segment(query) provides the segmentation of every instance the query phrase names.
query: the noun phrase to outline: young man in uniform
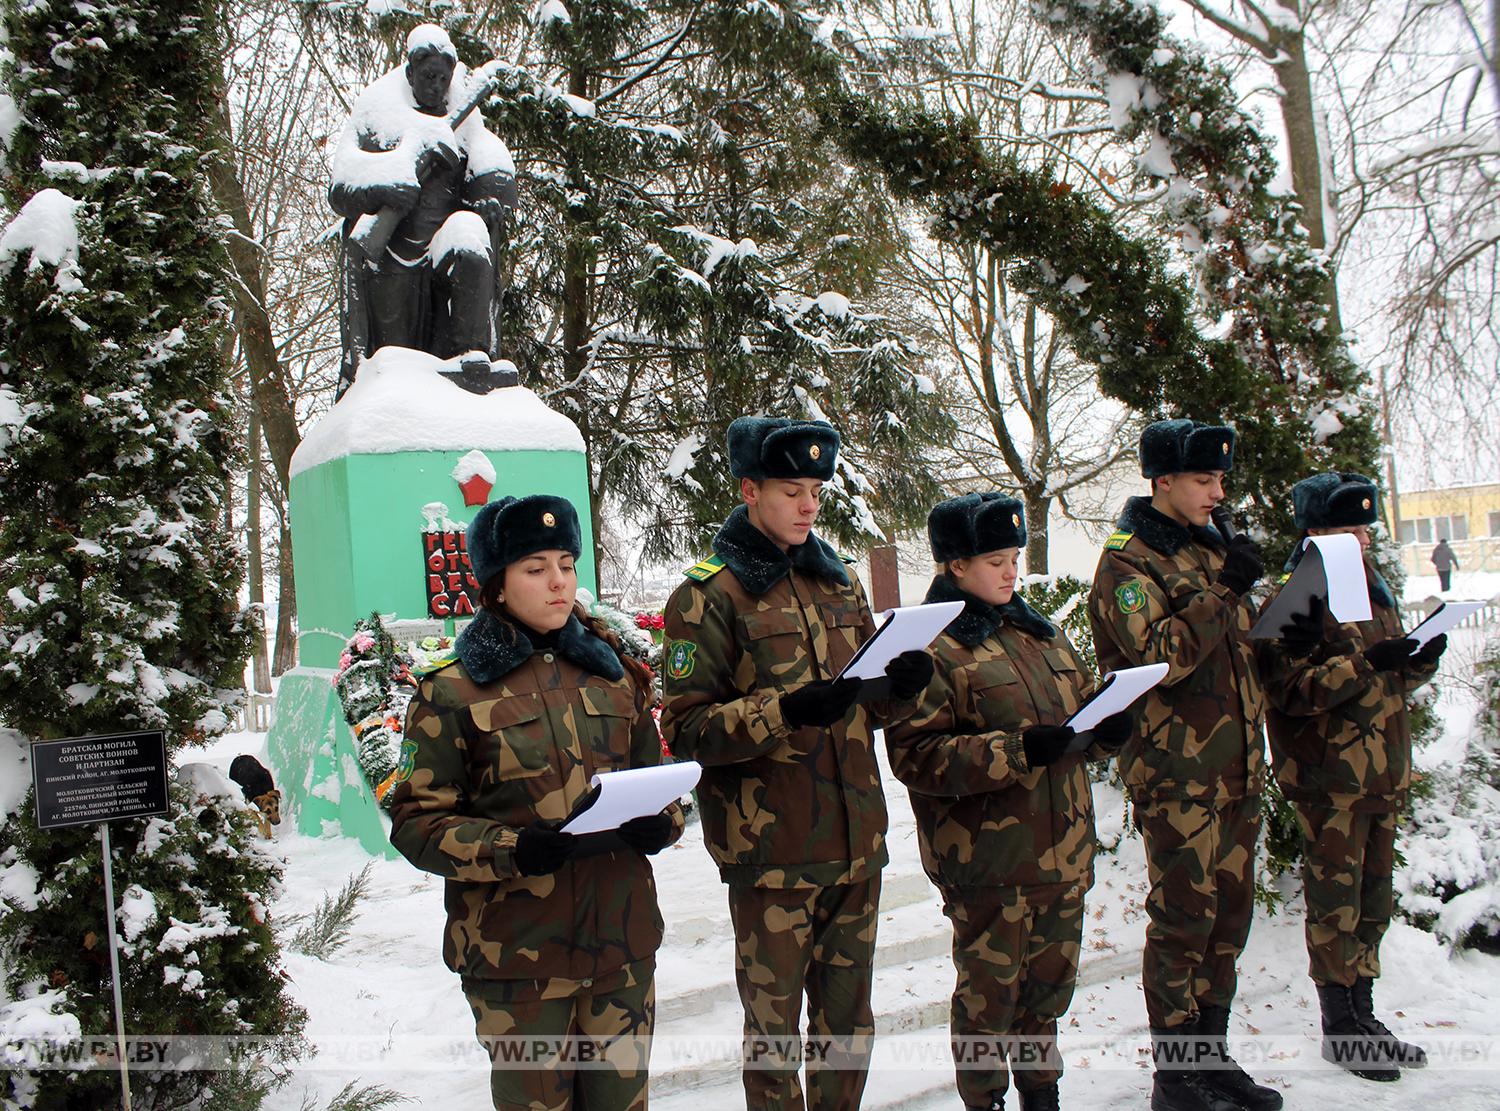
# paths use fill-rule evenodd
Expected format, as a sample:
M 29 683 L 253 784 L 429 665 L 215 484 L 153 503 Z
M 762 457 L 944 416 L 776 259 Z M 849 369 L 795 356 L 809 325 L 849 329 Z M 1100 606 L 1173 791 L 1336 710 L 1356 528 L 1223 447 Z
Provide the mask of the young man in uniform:
M 1368 555 L 1365 564 L 1372 618 L 1353 624 L 1339 624 L 1320 597 L 1282 629 L 1281 639 L 1261 640 L 1258 652 L 1269 705 L 1268 728 L 1274 769 L 1284 796 L 1293 804 L 1304 847 L 1303 878 L 1309 963 L 1321 1005 L 1324 1057 L 1366 1080 L 1395 1081 L 1403 1068 L 1423 1067 L 1427 1058 L 1419 1047 L 1397 1040 L 1373 1012 L 1372 990 L 1380 971 L 1378 949 L 1393 912 L 1392 874 L 1397 815 L 1404 806 L 1411 780 L 1412 744 L 1406 701 L 1409 693 L 1431 679 L 1448 641 L 1440 635 L 1418 649 L 1414 640 L 1403 636 L 1395 597 Z M 1379 517 L 1375 483 L 1360 474 L 1329 472 L 1305 479 L 1293 488 L 1295 523 L 1306 535 L 1353 534 L 1365 552 L 1370 544 L 1369 528 Z
M 861 681 L 835 678 L 874 628 L 861 586 L 842 556 L 811 532 L 823 483 L 832 478 L 839 437 L 828 423 L 744 417 L 732 422 L 728 434 L 729 462 L 744 499 L 713 538 L 714 555 L 694 566 L 666 605 L 662 728 L 672 752 L 705 765 L 699 793 L 705 842 L 727 885 L 747 1048 L 765 1039 L 784 1051 L 797 1046 L 803 989 L 808 996 L 809 1033 L 834 1038 L 841 1067 L 818 1068 L 808 1061 L 807 1107 L 851 1111 L 861 1102 L 873 1025 L 870 990 L 887 816 L 871 734 L 881 715 L 908 713 L 933 674 L 932 659 L 924 652 L 906 652 L 888 667 L 889 697 L 861 704 Z M 804 1103 L 795 1050 L 747 1058 L 744 1079 L 749 1108 L 802 1109 Z
M 1226 1053 L 1227 1024 L 1236 989 L 1236 960 L 1246 941 L 1253 909 L 1253 867 L 1264 779 L 1263 700 L 1249 636 L 1255 610 L 1247 595 L 1264 571 L 1255 545 L 1242 535 L 1229 539 L 1210 525 L 1212 510 L 1224 499 L 1223 478 L 1233 465 L 1233 429 L 1170 419 L 1147 426 L 1140 441 L 1140 467 L 1153 486 L 1151 496 L 1130 498 L 1101 556 L 1090 596 L 1090 616 L 1101 670 L 1166 662 L 1168 675 L 1141 700 L 1137 730 L 1119 754 L 1119 766 L 1146 849 L 1150 884 L 1143 978 L 1156 1070 L 1151 1101 L 1153 1111 L 1273 1111 L 1283 1105 L 1280 1093 L 1255 1083 Z

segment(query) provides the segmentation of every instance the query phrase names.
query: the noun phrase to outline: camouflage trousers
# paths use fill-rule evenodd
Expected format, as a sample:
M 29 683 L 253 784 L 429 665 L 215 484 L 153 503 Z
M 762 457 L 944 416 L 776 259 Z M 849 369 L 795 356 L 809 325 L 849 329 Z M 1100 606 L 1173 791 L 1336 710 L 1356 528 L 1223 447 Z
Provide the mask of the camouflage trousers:
M 1296 804 L 1294 808 L 1303 839 L 1304 857 L 1302 872 L 1306 908 L 1305 929 L 1310 974 L 1315 983 L 1353 985 L 1359 976 L 1376 977 L 1380 975 L 1378 948 L 1393 915 L 1393 874 L 1396 814 L 1388 812 L 1365 813 Z
M 1150 891 L 1145 905 L 1148 913 L 1142 977 L 1150 1027 L 1165 1030 L 1195 1021 L 1201 1005 L 1230 1007 L 1237 988 L 1236 961 L 1247 940 L 1253 909 L 1255 846 L 1261 823 L 1259 796 L 1224 801 L 1138 800 L 1134 819 L 1145 843 Z
M 534 981 L 464 981 L 465 993 L 475 1017 L 477 1036 L 492 1060 L 491 1091 L 495 1111 L 643 1111 L 647 1106 L 649 1046 L 655 1015 L 654 958 L 632 963 L 606 980 L 595 981 L 583 992 L 550 997 L 548 992 L 538 992 Z
M 736 938 L 736 978 L 744 1013 L 746 1056 L 743 1078 L 749 1111 L 801 1111 L 805 1106 L 818 1111 L 852 1111 L 859 1106 L 865 1084 L 874 1022 L 870 1001 L 880 884 L 879 874 L 862 882 L 814 888 L 778 889 L 730 885 L 729 907 Z M 808 999 L 806 1103 L 798 1074 L 797 1046 L 803 993 Z
M 1062 1074 L 1062 1061 L 1056 1047 L 1057 1024 L 1072 1000 L 1080 956 L 1084 908 L 1083 891 L 1077 888 L 1041 900 L 1018 889 L 1012 898 L 972 900 L 945 891 L 944 911 L 954 925 L 953 958 L 957 973 L 950 1023 L 959 1094 L 966 1105 L 987 1107 L 1008 1089 L 1007 1058 L 1019 1091 L 1030 1091 L 1056 1083 Z

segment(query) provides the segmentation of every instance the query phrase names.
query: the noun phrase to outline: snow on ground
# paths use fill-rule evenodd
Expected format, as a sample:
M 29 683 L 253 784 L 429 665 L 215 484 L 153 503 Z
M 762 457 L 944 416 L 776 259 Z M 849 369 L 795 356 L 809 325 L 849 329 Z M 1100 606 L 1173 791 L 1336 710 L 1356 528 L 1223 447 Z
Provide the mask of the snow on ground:
M 1259 909 L 1244 958 L 1233 1027 L 1237 1056 L 1256 1076 L 1283 1089 L 1290 1109 L 1361 1103 L 1372 1109 L 1441 1103 L 1444 1111 L 1477 1111 L 1500 1106 L 1500 956 L 1448 952 L 1434 937 L 1397 921 L 1386 938 L 1376 1003 L 1397 1031 L 1427 1047 L 1435 1065 L 1388 1085 L 1363 1083 L 1320 1061 L 1316 996 L 1306 974 L 1300 893 L 1293 877 L 1282 877 L 1286 903 L 1276 914 Z M 421 1108 L 488 1107 L 486 1060 L 472 1038 L 472 1019 L 455 977 L 440 961 L 442 883 L 399 860 L 379 860 L 371 867 L 370 894 L 360 907 L 352 941 L 326 961 L 288 952 L 285 963 L 297 998 L 309 1011 L 308 1039 L 321 1047 L 266 1104 L 268 1111 L 298 1111 L 309 1096 L 322 1105 L 350 1080 L 392 1087 Z M 1139 985 L 1145 870 L 1140 840 L 1122 834 L 1124 801 L 1114 787 L 1095 787 L 1101 839 L 1120 848 L 1101 857 L 1089 907 L 1079 987 L 1062 1035 L 1068 1067 L 1061 1089 L 1068 1107 L 1104 1110 L 1124 1103 L 1143 1106 L 1149 1095 L 1146 1023 Z M 892 862 L 885 875 L 875 1000 L 882 1039 L 864 1107 L 928 1110 L 957 1104 L 944 1052 L 949 991 L 953 982 L 947 925 L 920 869 L 909 807 L 902 786 L 887 776 Z M 695 822 L 682 842 L 655 859 L 668 940 L 658 957 L 658 1041 L 653 1063 L 653 1105 L 660 1111 L 742 1106 L 736 1072 L 722 1064 L 694 1065 L 688 1048 L 694 1038 L 739 1034 L 725 898 Z M 288 862 L 283 892 L 272 908 L 275 918 L 310 912 L 370 861 L 353 840 L 278 832 L 275 846 Z M 1475 708 L 1466 690 L 1450 684 L 1439 704 L 1451 736 L 1421 755 L 1425 764 L 1456 760 Z M 264 736 L 237 733 L 185 758 L 226 766 L 241 751 L 265 758 Z M 924 1065 L 892 1060 L 902 1052 L 925 1052 Z
M 1436 575 L 1412 576 L 1407 578 L 1403 587 L 1404 599 L 1408 602 L 1417 602 L 1432 597 L 1447 600 L 1482 600 L 1500 598 L 1500 572 L 1466 571 L 1461 568 L 1452 574 L 1451 589 L 1445 592 L 1440 590 L 1440 584 Z

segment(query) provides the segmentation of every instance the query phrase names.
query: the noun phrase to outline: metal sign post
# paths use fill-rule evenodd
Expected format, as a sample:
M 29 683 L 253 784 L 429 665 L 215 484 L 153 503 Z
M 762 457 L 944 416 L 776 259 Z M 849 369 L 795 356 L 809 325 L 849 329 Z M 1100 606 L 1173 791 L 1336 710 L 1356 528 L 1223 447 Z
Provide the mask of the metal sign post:
M 131 1098 L 125 1040 L 122 996 L 115 914 L 115 903 L 113 890 L 112 857 L 108 822 L 101 822 L 98 826 L 102 851 L 107 927 L 108 931 L 118 1064 L 120 1075 L 123 1111 L 131 1111 Z
M 112 853 L 108 823 L 115 820 L 168 814 L 165 737 L 161 730 L 33 742 L 31 753 L 37 825 L 42 830 L 97 823 L 101 845 L 117 1049 L 124 1111 L 131 1111 L 112 869 Z

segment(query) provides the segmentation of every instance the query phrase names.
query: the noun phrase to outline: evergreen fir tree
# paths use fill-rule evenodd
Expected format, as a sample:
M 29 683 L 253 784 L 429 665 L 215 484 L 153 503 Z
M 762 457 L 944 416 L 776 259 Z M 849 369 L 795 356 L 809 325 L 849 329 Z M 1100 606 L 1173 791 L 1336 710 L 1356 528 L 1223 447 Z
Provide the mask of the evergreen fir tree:
M 238 460 L 224 393 L 224 260 L 203 177 L 219 90 L 215 5 L 198 2 L 36 0 L 4 7 L 10 116 L 3 190 L 14 217 L 0 241 L 0 721 L 33 739 L 147 728 L 164 730 L 171 756 L 224 731 L 248 650 L 250 617 L 236 606 L 242 560 L 220 503 L 226 470 Z M 112 824 L 127 1031 L 272 1036 L 269 1059 L 287 1056 L 305 1016 L 287 996 L 266 911 L 280 868 L 252 842 L 253 823 L 221 776 L 172 786 L 169 817 Z M 29 800 L 0 824 L 0 960 L 8 996 L 52 1011 L 63 1028 L 93 1035 L 113 1028 L 97 834 L 90 827 L 40 833 Z M 139 1073 L 132 1080 L 137 1107 L 256 1107 L 272 1076 L 263 1064 L 226 1064 L 221 1071 Z M 118 1107 L 116 1072 L 13 1071 L 0 1081 L 0 1094 L 24 1107 Z

